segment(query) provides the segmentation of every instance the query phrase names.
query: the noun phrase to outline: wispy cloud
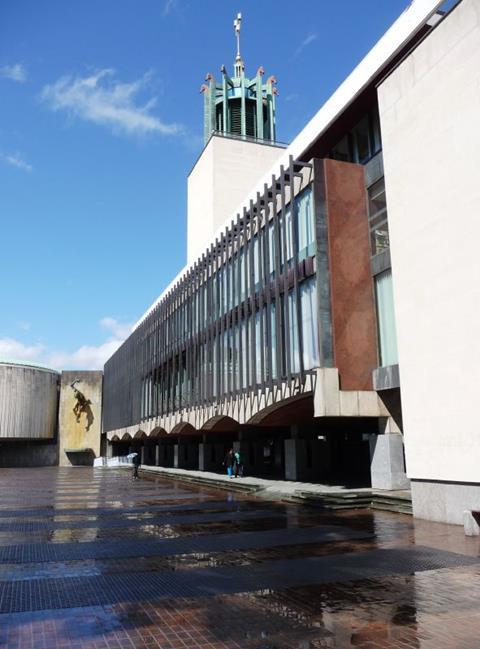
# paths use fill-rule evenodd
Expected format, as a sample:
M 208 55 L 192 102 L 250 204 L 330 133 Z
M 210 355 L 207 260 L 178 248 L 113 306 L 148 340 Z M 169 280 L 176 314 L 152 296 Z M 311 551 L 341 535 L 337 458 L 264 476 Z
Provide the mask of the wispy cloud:
M 3 161 L 9 165 L 17 168 L 27 172 L 32 172 L 33 168 L 30 164 L 25 161 L 21 154 L 17 153 L 11 154 L 6 154 L 0 153 L 0 157 Z
M 19 63 L 12 65 L 5 65 L 0 67 L 0 76 L 20 83 L 24 83 L 27 78 L 27 72 L 25 66 Z
M 110 69 L 104 69 L 86 77 L 63 76 L 54 83 L 44 87 L 40 97 L 53 111 L 64 111 L 80 119 L 110 128 L 112 132 L 130 135 L 145 135 L 149 134 L 172 135 L 181 134 L 184 129 L 178 124 L 164 122 L 151 112 L 158 100 L 153 96 L 141 105 L 138 95 L 148 88 L 152 75 L 148 73 L 132 83 L 123 83 L 115 79 L 115 71 Z
M 293 57 L 294 58 L 298 57 L 307 46 L 308 46 L 318 38 L 318 35 L 315 33 L 311 33 L 304 39 L 296 49 L 294 52 Z
M 114 338 L 119 339 L 125 339 L 131 333 L 132 325 L 131 323 L 124 323 L 120 322 L 116 319 L 111 317 L 105 317 L 99 321 L 100 326 L 108 331 Z
M 19 321 L 18 324 L 19 328 L 23 330 L 23 331 L 27 331 L 30 330 L 31 326 L 31 323 L 27 321 Z
M 178 0 L 165 0 L 163 11 L 163 15 L 166 16 L 170 14 L 177 6 L 177 4 Z
M 69 369 L 103 369 L 104 363 L 118 348 L 130 333 L 132 324 L 119 321 L 111 317 L 105 317 L 99 321 L 100 327 L 108 332 L 106 339 L 100 345 L 82 345 L 71 352 L 50 348 L 40 343 L 26 344 L 10 337 L 0 338 L 0 359 L 36 362 L 41 363 L 58 370 Z
M 285 98 L 285 102 L 296 101 L 299 97 L 300 96 L 296 93 L 289 93 Z

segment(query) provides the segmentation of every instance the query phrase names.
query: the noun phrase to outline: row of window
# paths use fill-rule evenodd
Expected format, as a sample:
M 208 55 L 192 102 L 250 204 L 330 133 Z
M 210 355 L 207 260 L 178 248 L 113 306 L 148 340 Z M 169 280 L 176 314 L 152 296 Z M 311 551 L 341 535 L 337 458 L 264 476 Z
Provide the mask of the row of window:
M 379 118 L 377 109 L 375 108 L 368 112 L 355 126 L 352 130 L 342 137 L 342 139 L 335 145 L 330 153 L 330 157 L 336 160 L 363 164 L 381 150 L 381 139 Z
M 260 288 L 275 278 L 277 265 L 275 260 L 278 256 L 278 265 L 280 273 L 284 272 L 294 264 L 294 235 L 298 246 L 298 262 L 315 254 L 315 240 L 314 217 L 311 188 L 309 186 L 294 199 L 297 212 L 295 232 L 290 206 L 285 211 L 285 225 L 281 214 L 277 216 L 278 224 L 269 223 L 264 237 L 258 233 L 252 238 L 248 251 L 244 245 L 218 269 L 210 274 L 199 288 L 189 298 L 176 307 L 176 321 L 181 323 L 180 327 L 166 327 L 161 345 L 166 345 L 177 342 L 191 331 L 201 329 L 243 303 L 248 296 L 257 293 Z M 161 343 L 157 343 L 153 352 L 155 353 Z
M 142 380 L 141 418 L 146 418 L 193 405 L 234 392 L 256 388 L 278 378 L 279 372 L 282 376 L 299 374 L 302 366 L 306 371 L 319 365 L 315 277 L 311 277 L 299 285 L 300 310 L 297 306 L 297 293 L 292 290 L 288 293 L 286 305 L 282 295 L 278 309 L 275 303 L 265 306 L 225 331 L 204 341 L 195 348 L 195 359 L 188 359 L 185 351 L 154 370 Z

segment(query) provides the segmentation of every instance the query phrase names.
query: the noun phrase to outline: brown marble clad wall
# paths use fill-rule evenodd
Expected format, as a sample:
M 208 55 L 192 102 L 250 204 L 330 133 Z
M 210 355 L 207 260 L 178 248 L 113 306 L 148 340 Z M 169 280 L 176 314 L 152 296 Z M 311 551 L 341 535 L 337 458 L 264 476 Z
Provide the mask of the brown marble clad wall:
M 328 225 L 328 241 L 330 268 L 334 362 L 339 371 L 342 390 L 372 390 L 371 372 L 377 365 L 376 325 L 373 288 L 371 273 L 367 208 L 363 166 L 326 159 L 323 166 L 324 173 L 326 209 Z

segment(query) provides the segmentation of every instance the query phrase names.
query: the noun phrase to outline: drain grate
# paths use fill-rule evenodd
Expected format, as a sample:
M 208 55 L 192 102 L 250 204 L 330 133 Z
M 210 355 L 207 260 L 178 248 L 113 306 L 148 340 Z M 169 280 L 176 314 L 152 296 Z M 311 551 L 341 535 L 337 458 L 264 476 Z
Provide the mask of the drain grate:
M 359 553 L 283 561 L 271 561 L 252 567 L 247 571 L 241 568 L 219 568 L 194 570 L 174 573 L 148 572 L 53 579 L 36 579 L 28 581 L 16 581 L 0 582 L 0 613 L 7 613 L 111 604 L 120 602 L 150 600 L 180 597 L 199 597 L 267 589 L 281 589 L 303 585 L 353 581 L 362 579 L 479 564 L 479 559 L 424 547 L 405 549 L 382 549 Z
M 153 525 L 171 525 L 196 524 L 255 519 L 271 519 L 285 516 L 284 512 L 276 510 L 261 510 L 259 511 L 231 511 L 214 513 L 186 514 L 174 514 L 159 516 L 153 516 L 149 518 L 123 519 L 103 519 L 96 521 L 87 520 L 81 521 L 20 521 L 0 524 L 0 533 L 31 533 L 42 530 L 47 530 L 101 528 L 120 528 Z
M 320 527 L 296 528 L 225 534 L 216 534 L 147 541 L 136 540 L 126 540 L 59 543 L 51 544 L 35 543 L 0 547 L 0 563 L 29 563 L 52 562 L 94 559 L 112 559 L 134 557 L 169 556 L 202 552 L 218 552 L 236 550 L 258 549 L 285 545 L 339 541 L 373 537 L 370 533 L 332 525 L 325 525 Z

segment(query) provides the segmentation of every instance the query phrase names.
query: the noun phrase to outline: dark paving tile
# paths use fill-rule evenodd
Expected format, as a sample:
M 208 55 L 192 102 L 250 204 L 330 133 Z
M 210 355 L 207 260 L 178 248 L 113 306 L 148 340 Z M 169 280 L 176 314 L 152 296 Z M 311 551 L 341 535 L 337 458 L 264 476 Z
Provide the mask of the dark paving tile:
M 123 507 L 97 508 L 93 507 L 89 508 L 71 508 L 65 511 L 65 509 L 56 507 L 18 510 L 8 510 L 0 511 L 0 521 L 11 520 L 16 520 L 25 518 L 34 519 L 52 519 L 61 520 L 61 517 L 81 517 L 86 516 L 105 517 L 127 516 L 132 514 L 149 515 L 154 512 L 165 511 L 191 511 L 195 510 L 202 511 L 237 509 L 250 509 L 254 507 L 253 503 L 238 501 L 231 503 L 225 500 L 217 501 L 205 499 L 195 503 L 151 505 L 148 507 Z M 255 508 L 262 508 L 262 504 L 255 504 Z
M 479 564 L 479 559 L 429 548 L 415 547 L 416 548 L 380 550 L 336 556 L 267 562 L 249 568 L 248 572 L 240 568 L 221 568 L 194 570 L 177 573 L 132 573 L 116 575 L 99 575 L 92 577 L 25 580 L 0 582 L 0 613 L 18 612 L 116 603 L 124 601 L 137 601 L 176 597 L 194 597 L 297 586 L 313 583 L 334 583 L 406 573 L 410 574 L 424 571 Z
M 284 517 L 284 512 L 272 509 L 257 511 L 230 511 L 214 513 L 203 513 L 171 514 L 160 516 L 153 515 L 148 518 L 138 517 L 132 517 L 120 520 L 104 518 L 95 521 L 87 520 L 63 521 L 23 521 L 4 523 L 0 523 L 0 534 L 7 532 L 24 534 L 41 530 L 51 530 L 93 528 L 115 528 L 150 525 L 171 525 L 192 524 L 214 522 L 233 521 L 241 519 L 254 519 Z
M 156 556 L 245 549 L 307 543 L 323 543 L 372 536 L 368 532 L 356 531 L 345 527 L 324 525 L 320 528 L 316 527 L 300 529 L 292 528 L 231 534 L 208 535 L 196 537 L 186 537 L 154 541 L 102 541 L 83 543 L 30 544 L 0 547 L 0 563 L 35 563 L 39 562 L 110 558 L 115 557 Z
M 474 649 L 480 646 L 480 564 L 480 539 L 466 538 L 460 528 L 414 520 L 407 516 L 365 511 L 330 513 L 300 506 L 272 504 L 249 496 L 206 489 L 158 478 L 131 483 L 127 471 L 56 468 L 0 471 L 0 552 L 12 552 L 13 561 L 0 564 L 0 610 L 17 612 L 0 613 L 0 648 L 4 649 L 122 649 L 131 648 L 192 649 Z M 250 517 L 228 516 L 236 511 L 256 513 Z M 276 518 L 269 518 L 269 510 L 276 512 Z M 95 552 L 90 559 L 86 547 Z

